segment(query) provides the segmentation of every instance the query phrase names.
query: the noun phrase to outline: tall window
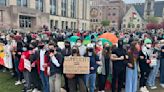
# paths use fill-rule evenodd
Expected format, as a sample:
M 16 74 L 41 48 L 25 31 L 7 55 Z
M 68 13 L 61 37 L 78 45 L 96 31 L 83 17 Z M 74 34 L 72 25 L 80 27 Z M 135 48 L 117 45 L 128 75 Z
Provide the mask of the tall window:
M 61 4 L 62 8 L 61 13 L 62 11 L 62 16 L 66 17 L 67 15 L 67 0 L 62 0 Z
M 43 13 L 43 8 L 44 4 L 43 0 L 36 0 L 36 9 L 42 11 Z
M 20 14 L 19 19 L 20 28 L 31 28 L 32 22 L 32 21 L 31 17 L 25 16 L 21 16 Z
M 82 19 L 86 18 L 85 17 L 85 0 L 83 0 L 83 7 L 82 11 L 83 9 L 82 13 L 83 11 L 82 15 Z
M 28 1 L 26 0 L 17 0 L 17 5 L 20 6 L 27 7 L 28 5 Z
M 6 2 L 7 4 L 6 0 L 0 0 L 0 5 L 2 6 L 6 6 Z
M 71 0 L 71 17 L 75 18 L 76 16 L 76 0 Z
M 56 8 L 57 4 L 57 0 L 50 0 L 50 14 L 52 15 L 56 15 L 57 13 L 57 6 Z
M 147 15 L 151 15 L 150 14 L 151 10 L 150 12 L 151 6 L 151 2 L 148 2 L 147 7 Z

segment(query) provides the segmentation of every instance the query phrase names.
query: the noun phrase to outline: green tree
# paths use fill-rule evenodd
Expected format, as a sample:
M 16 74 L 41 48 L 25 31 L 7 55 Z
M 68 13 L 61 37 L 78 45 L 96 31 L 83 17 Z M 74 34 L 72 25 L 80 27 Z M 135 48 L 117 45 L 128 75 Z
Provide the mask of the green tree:
M 105 26 L 109 26 L 110 22 L 109 20 L 105 20 L 101 21 L 102 26 L 107 27 Z
M 159 22 L 159 19 L 156 17 L 151 16 L 147 18 L 147 22 L 150 23 L 155 23 L 155 24 Z

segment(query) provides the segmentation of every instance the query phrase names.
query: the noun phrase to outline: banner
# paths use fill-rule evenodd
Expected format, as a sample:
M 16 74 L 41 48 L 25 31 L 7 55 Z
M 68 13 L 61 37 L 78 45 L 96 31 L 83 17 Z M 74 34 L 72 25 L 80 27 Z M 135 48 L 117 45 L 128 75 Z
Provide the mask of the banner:
M 64 74 L 89 74 L 90 72 L 90 61 L 89 57 L 83 57 L 77 56 L 74 56 L 70 57 L 65 57 L 64 64 L 64 69 L 63 70 Z
M 31 62 L 29 60 L 25 59 L 24 60 L 24 68 L 28 70 L 30 73 L 31 71 Z

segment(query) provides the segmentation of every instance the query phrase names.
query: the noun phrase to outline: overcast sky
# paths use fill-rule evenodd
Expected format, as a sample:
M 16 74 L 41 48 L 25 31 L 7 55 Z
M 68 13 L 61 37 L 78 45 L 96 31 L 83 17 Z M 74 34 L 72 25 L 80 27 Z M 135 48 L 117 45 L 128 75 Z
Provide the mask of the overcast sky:
M 126 4 L 127 3 L 142 3 L 146 0 L 124 0 Z M 164 0 L 154 0 L 157 1 L 164 1 Z

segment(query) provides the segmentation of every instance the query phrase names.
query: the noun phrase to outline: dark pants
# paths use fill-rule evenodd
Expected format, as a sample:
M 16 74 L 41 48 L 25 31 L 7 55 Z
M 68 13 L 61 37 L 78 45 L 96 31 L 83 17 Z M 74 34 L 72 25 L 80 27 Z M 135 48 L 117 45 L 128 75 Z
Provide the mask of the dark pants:
M 99 91 L 104 91 L 105 90 L 105 86 L 107 78 L 107 76 L 105 75 L 99 74 L 98 77 L 98 81 Z
M 147 61 L 143 62 L 145 61 L 140 61 L 139 64 L 141 77 L 140 78 L 140 87 L 142 87 L 146 86 L 147 80 L 151 69 L 150 69 L 149 65 L 145 63 Z
M 75 78 L 71 79 L 68 79 L 68 82 L 69 86 L 68 84 L 69 92 L 77 92 L 77 91 L 79 87 L 79 92 L 88 92 L 87 89 L 86 85 L 85 84 L 83 78 L 84 80 L 83 75 L 76 75 Z
M 24 78 L 26 82 L 24 85 L 25 89 L 28 90 L 31 88 L 31 76 L 29 71 L 25 70 L 26 71 L 23 71 Z
M 163 84 L 164 84 L 164 58 L 162 58 L 160 62 L 160 83 Z
M 124 72 L 124 69 L 123 68 L 121 69 L 121 67 L 118 66 L 117 67 L 113 67 L 113 77 L 112 77 L 112 92 L 116 92 L 116 84 L 118 84 L 118 89 L 117 92 L 121 92 L 121 89 L 122 89 L 122 84 L 123 84 L 124 77 L 123 76 L 125 72 Z M 118 80 L 118 83 L 117 83 Z M 119 68 L 118 68 L 119 67 Z
M 33 88 L 38 88 L 36 89 L 41 90 L 42 85 L 41 80 L 38 73 L 37 68 L 33 68 L 31 72 L 31 80 L 33 84 Z
M 66 91 L 67 92 L 71 92 L 69 90 L 68 83 L 68 79 L 64 73 L 65 84 L 64 87 Z
M 49 77 L 43 73 L 45 72 L 44 71 L 40 71 L 40 77 L 42 82 L 43 88 L 43 92 L 50 92 L 49 85 Z

